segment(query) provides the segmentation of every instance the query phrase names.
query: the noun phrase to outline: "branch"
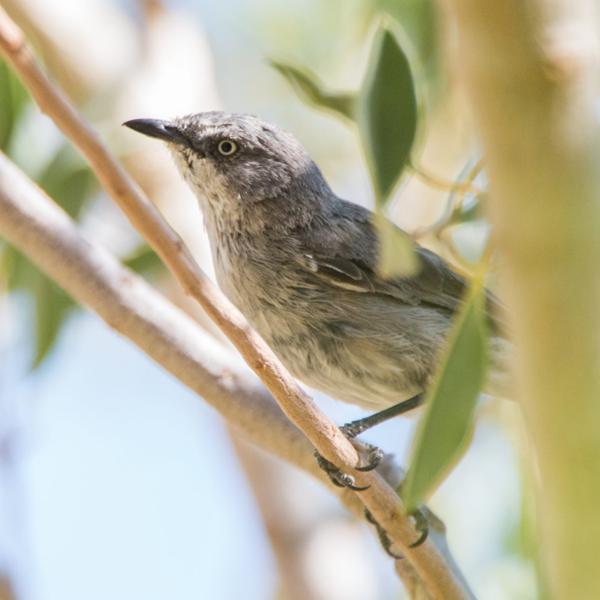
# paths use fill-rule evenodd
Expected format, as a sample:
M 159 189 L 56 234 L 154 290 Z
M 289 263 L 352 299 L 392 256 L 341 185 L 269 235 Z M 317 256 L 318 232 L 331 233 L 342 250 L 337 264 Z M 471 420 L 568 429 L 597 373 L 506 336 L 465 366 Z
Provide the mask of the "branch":
M 600 262 L 600 125 L 598 117 L 599 80 L 598 3 L 591 0 L 446 0 L 457 20 L 460 42 L 460 62 L 484 144 L 490 180 L 490 202 L 497 246 L 503 267 L 501 283 L 505 289 L 518 354 L 514 363 L 520 386 L 519 392 L 534 450 L 530 458 L 535 475 L 541 531 L 540 551 L 548 584 L 548 598 L 600 598 L 600 578 L 597 565 L 600 554 L 600 403 L 600 280 L 597 269 Z
M 323 456 L 348 472 L 359 462 L 356 450 L 335 425 L 315 404 L 288 373 L 267 345 L 249 326 L 241 314 L 223 295 L 196 264 L 188 250 L 119 164 L 110 155 L 95 133 L 48 80 L 37 66 L 20 30 L 0 9 L 0 48 L 44 112 L 50 116 L 86 157 L 104 187 L 125 213 L 133 225 L 161 257 L 186 291 L 195 298 L 235 346 L 246 362 L 261 379 L 291 421 L 300 429 Z M 364 474 L 356 472 L 358 483 L 370 487 L 358 496 L 414 567 L 432 598 L 448 600 L 469 598 L 470 594 L 463 581 L 452 570 L 443 555 L 430 539 L 416 549 L 409 546 L 419 536 L 408 516 L 403 513 L 397 494 L 376 471 Z M 52 276 L 61 282 L 60 267 L 55 264 Z M 84 302 L 91 303 L 94 290 L 90 288 L 85 294 Z M 19 246 L 13 232 L 5 231 L 6 236 Z M 39 262 L 50 270 L 47 259 Z M 109 319 L 116 328 L 123 325 Z M 131 279 L 128 275 L 123 281 L 126 285 Z

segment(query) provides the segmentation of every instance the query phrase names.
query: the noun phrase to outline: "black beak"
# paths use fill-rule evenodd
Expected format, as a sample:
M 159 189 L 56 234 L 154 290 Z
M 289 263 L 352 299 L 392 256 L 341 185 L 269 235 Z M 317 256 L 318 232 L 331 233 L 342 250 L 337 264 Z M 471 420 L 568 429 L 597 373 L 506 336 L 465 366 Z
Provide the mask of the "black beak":
M 168 142 L 187 145 L 189 140 L 181 133 L 178 127 L 167 121 L 155 119 L 133 119 L 123 123 L 123 125 L 145 135 L 163 140 Z

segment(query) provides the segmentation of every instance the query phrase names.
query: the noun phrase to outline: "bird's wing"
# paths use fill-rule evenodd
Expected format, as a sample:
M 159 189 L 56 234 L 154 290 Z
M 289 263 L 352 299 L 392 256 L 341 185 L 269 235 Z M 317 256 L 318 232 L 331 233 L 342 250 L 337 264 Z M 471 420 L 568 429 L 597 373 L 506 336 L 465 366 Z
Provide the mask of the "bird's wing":
M 464 299 L 467 287 L 465 279 L 452 270 L 446 262 L 436 254 L 415 244 L 415 250 L 421 266 L 415 276 L 386 278 L 377 273 L 378 249 L 377 235 L 372 222 L 373 213 L 359 206 L 341 201 L 334 208 L 333 218 L 326 227 L 315 229 L 299 260 L 305 268 L 316 276 L 334 286 L 360 293 L 384 295 L 408 305 L 427 305 L 455 312 Z M 491 321 L 497 326 L 503 310 L 501 304 L 495 296 L 488 291 L 487 306 Z

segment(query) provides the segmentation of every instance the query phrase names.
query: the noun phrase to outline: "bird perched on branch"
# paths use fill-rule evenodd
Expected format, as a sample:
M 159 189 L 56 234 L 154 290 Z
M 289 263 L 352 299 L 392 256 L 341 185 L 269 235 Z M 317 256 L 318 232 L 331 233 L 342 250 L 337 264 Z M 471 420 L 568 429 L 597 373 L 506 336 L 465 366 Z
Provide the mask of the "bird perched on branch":
M 417 407 L 431 379 L 455 313 L 462 301 L 467 285 L 438 255 L 415 245 L 420 270 L 412 277 L 383 278 L 377 270 L 379 245 L 372 212 L 336 196 L 307 152 L 293 136 L 253 116 L 210 111 L 168 121 L 138 118 L 125 123 L 129 128 L 167 142 L 181 173 L 199 199 L 210 241 L 219 286 L 272 348 L 293 375 L 305 383 L 338 399 L 381 412 L 343 427 L 344 432 L 352 438 L 374 424 Z M 337 483 L 357 489 L 351 477 L 320 461 Z M 371 446 L 365 470 L 375 467 L 382 455 L 378 449 Z M 492 312 L 496 301 L 490 294 L 487 304 Z

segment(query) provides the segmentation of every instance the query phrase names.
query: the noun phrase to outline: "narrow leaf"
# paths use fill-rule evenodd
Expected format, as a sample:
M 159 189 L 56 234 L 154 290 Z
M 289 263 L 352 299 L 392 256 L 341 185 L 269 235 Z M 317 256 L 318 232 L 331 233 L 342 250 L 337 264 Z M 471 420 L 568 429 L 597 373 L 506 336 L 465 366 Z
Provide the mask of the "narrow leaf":
M 369 67 L 360 93 L 358 120 L 362 139 L 373 183 L 377 203 L 380 207 L 387 201 L 409 159 L 415 138 L 417 125 L 417 100 L 414 81 L 408 57 L 394 33 L 388 27 L 384 26 L 377 32 L 369 63 Z
M 36 313 L 36 326 L 35 355 L 32 368 L 37 368 L 43 361 L 54 346 L 63 324 L 71 309 L 75 306 L 71 297 L 46 276 L 38 271 L 38 283 L 35 288 L 34 297 Z
M 348 119 L 353 120 L 354 116 L 355 99 L 352 94 L 342 93 L 334 93 L 325 89 L 322 84 L 315 75 L 307 71 L 272 59 L 270 63 L 291 85 L 298 95 L 307 102 L 314 105 L 319 108 L 330 110 Z
M 138 273 L 153 273 L 161 270 L 164 268 L 161 260 L 151 247 L 144 242 L 129 255 L 122 260 L 122 263 L 129 268 Z
M 442 361 L 428 395 L 425 411 L 418 427 L 413 444 L 411 461 L 405 481 L 402 486 L 401 494 L 408 511 L 415 509 L 440 483 L 460 457 L 467 445 L 475 406 L 486 376 L 487 362 L 487 349 L 485 303 L 485 292 L 481 278 L 476 278 L 457 317 L 445 356 Z
M 71 217 L 76 219 L 91 196 L 95 183 L 95 179 L 90 170 L 69 145 L 65 143 L 59 149 L 52 158 L 38 179 L 38 183 L 42 189 L 60 205 Z
M 4 61 L 0 61 L 0 90 L 3 90 L 0 94 L 0 148 L 6 150 L 9 146 L 16 126 L 19 118 L 28 101 L 28 95 L 25 89 L 18 79 Z
M 397 227 L 378 211 L 374 216 L 374 222 L 377 232 L 379 244 L 377 271 L 379 275 L 386 279 L 396 277 L 409 277 L 418 273 L 419 265 L 412 240 L 406 233 Z

